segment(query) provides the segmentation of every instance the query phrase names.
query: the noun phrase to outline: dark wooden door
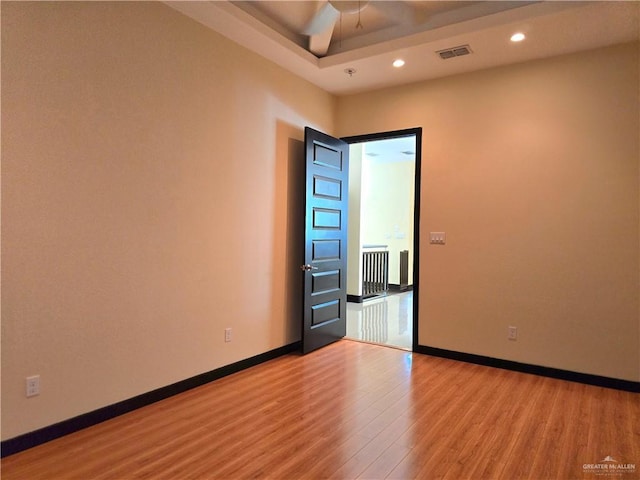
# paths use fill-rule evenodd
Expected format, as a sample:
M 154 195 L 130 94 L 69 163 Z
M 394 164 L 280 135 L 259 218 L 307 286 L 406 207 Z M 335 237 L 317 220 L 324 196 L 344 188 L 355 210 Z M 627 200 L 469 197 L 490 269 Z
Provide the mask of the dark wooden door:
M 305 232 L 305 256 L 304 263 L 301 267 L 304 273 L 304 307 L 302 337 L 302 352 L 307 353 L 338 340 L 346 335 L 346 279 L 348 180 L 348 143 L 307 127 L 305 131 L 306 175 Z

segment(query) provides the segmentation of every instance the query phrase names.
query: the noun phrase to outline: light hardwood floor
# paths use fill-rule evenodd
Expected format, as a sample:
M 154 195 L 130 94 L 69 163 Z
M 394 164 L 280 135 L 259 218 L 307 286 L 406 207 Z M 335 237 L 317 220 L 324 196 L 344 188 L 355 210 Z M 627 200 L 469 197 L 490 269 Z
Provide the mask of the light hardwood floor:
M 234 479 L 257 478 L 283 479 L 352 478 L 435 479 L 617 479 L 628 480 L 640 478 L 640 395 L 431 357 L 373 345 L 344 340 L 306 356 L 287 355 L 2 460 L 2 479 L 86 479 Z M 620 471 L 613 477 L 598 476 L 583 465 L 600 463 L 609 455 L 618 462 L 614 465 L 636 464 L 636 472 Z
M 413 291 L 399 293 L 395 293 L 367 300 L 361 303 L 347 302 L 347 330 L 346 335 L 348 339 L 363 341 L 370 343 L 387 345 L 411 351 L 413 340 Z

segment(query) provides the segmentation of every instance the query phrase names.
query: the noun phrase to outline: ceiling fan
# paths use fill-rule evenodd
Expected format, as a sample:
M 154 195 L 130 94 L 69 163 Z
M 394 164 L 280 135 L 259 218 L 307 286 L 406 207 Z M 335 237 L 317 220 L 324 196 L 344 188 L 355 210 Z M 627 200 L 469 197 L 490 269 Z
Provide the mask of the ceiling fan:
M 309 51 L 318 56 L 325 56 L 328 51 L 336 22 L 344 14 L 360 14 L 366 7 L 374 8 L 398 23 L 406 23 L 414 18 L 414 10 L 404 1 L 377 1 L 371 2 L 367 0 L 328 0 L 322 4 L 318 11 L 305 28 L 302 33 L 309 36 Z M 359 17 L 356 28 L 363 28 Z

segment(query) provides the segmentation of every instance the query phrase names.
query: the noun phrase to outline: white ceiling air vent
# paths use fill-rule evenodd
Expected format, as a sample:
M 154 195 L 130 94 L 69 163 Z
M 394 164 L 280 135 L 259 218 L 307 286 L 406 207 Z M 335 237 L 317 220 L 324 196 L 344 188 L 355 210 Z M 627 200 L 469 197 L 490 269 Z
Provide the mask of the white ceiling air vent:
M 473 52 L 468 45 L 463 45 L 461 46 L 454 47 L 443 50 L 435 52 L 444 60 L 455 57 L 467 55 Z

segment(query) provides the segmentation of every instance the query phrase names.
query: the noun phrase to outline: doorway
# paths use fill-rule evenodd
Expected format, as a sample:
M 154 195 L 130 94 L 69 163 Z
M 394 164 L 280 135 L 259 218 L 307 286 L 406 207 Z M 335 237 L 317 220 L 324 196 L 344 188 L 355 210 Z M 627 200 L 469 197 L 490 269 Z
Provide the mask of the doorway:
M 421 142 L 422 128 L 411 129 L 343 138 L 349 145 L 349 197 L 347 295 L 347 338 L 409 350 L 414 350 L 418 343 L 418 291 L 419 227 Z

